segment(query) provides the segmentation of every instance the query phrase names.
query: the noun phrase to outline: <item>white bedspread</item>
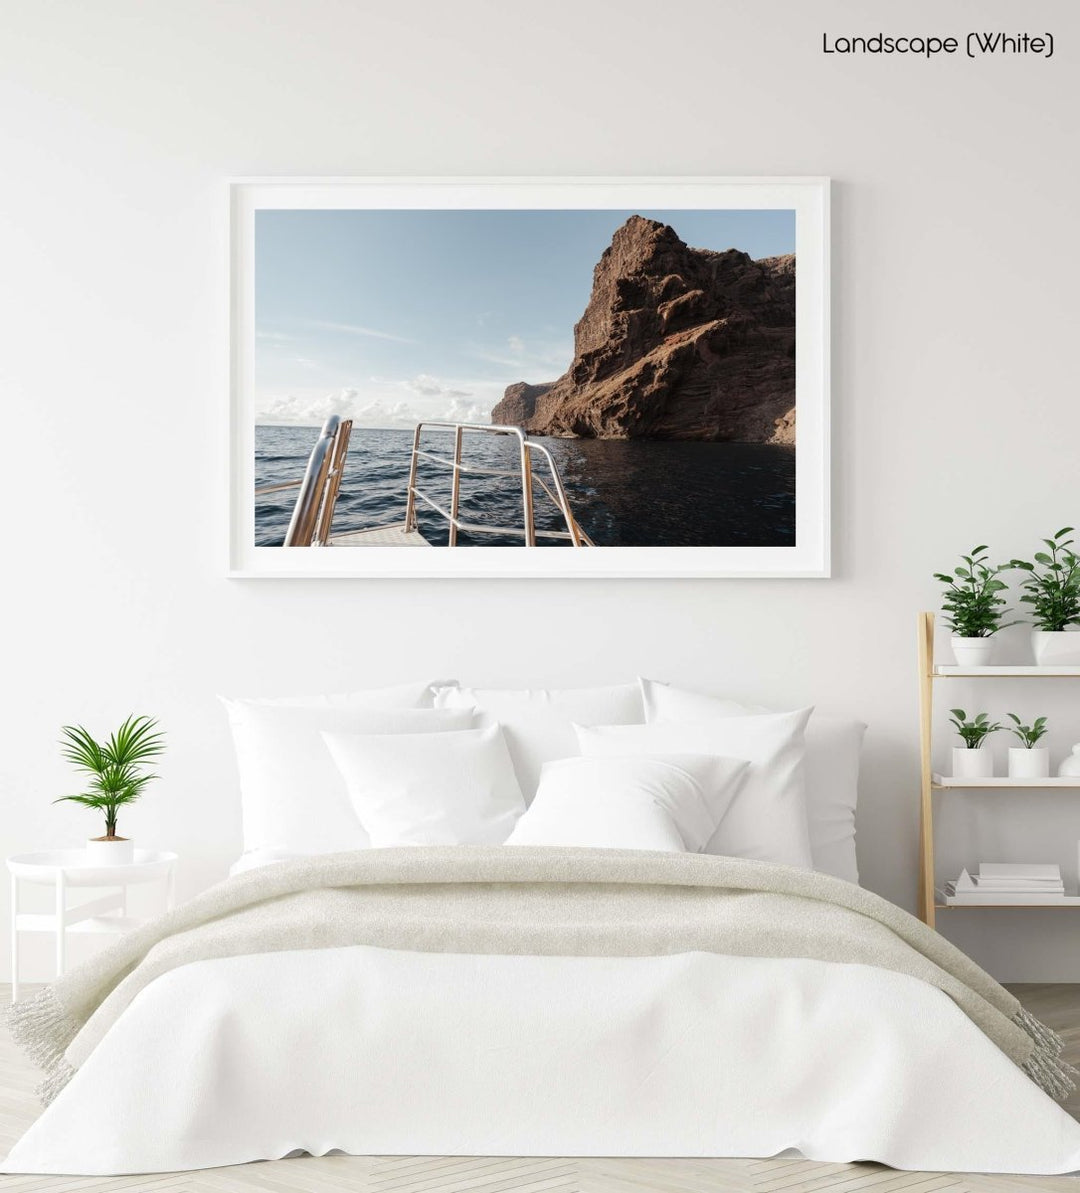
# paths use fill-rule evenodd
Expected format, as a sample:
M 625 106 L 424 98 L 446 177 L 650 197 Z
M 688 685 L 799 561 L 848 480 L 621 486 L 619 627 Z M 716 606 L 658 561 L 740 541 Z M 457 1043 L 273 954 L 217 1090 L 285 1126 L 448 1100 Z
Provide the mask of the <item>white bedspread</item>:
M 907 976 L 861 965 L 693 954 L 630 958 L 486 956 L 401 952 L 361 946 L 241 956 L 196 962 L 164 975 L 142 991 L 68 1085 L 8 1156 L 3 1171 L 50 1174 L 121 1174 L 207 1167 L 337 1149 L 356 1154 L 771 1156 L 788 1148 L 824 1161 L 874 1160 L 902 1168 L 1055 1174 L 1080 1169 L 1080 1126 L 1038 1088 L 939 990 Z

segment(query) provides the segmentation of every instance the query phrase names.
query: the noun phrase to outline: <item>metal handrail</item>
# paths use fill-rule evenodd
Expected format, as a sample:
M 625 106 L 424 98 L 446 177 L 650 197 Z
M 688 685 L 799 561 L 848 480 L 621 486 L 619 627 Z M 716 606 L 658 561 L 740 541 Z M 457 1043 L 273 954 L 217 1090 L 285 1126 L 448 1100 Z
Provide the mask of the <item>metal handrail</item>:
M 557 465 L 549 449 L 528 439 L 520 427 L 432 420 L 415 424 L 408 480 L 405 522 L 405 533 L 418 533 L 416 510 L 419 500 L 448 522 L 448 546 L 457 546 L 459 531 L 471 534 L 504 534 L 524 537 L 525 546 L 536 546 L 538 538 L 568 541 L 575 547 L 595 545 L 574 518 Z M 324 546 L 331 543 L 331 530 L 351 436 L 352 422 L 333 415 L 326 420 L 309 457 L 303 479 L 256 488 L 257 496 L 299 487 L 284 546 Z M 523 515 L 522 526 L 497 526 L 466 522 L 460 520 L 461 475 L 520 477 Z M 487 468 L 462 462 L 464 434 L 512 435 L 518 442 L 518 469 Z M 453 470 L 449 511 L 417 486 L 419 459 Z M 534 485 L 538 487 L 562 515 L 566 530 L 538 529 L 535 524 Z M 421 434 L 426 429 L 453 432 L 453 456 L 448 457 L 420 448 Z M 533 455 L 547 467 L 547 480 L 533 470 Z
M 556 462 L 547 448 L 529 439 L 520 427 L 485 424 L 458 423 L 433 420 L 418 423 L 414 430 L 407 496 L 405 532 L 417 531 L 416 500 L 420 500 L 449 523 L 448 546 L 456 546 L 458 531 L 475 534 L 504 534 L 523 535 L 526 546 L 535 546 L 537 538 L 568 540 L 576 547 L 594 545 L 574 518 Z M 462 522 L 459 517 L 460 497 L 460 479 L 462 475 L 520 476 L 522 488 L 523 527 L 490 526 Z M 483 468 L 462 463 L 463 434 L 467 433 L 509 435 L 518 438 L 519 470 Z M 417 486 L 418 463 L 421 458 L 453 470 L 450 510 L 445 509 Z M 538 529 L 535 524 L 534 481 L 559 510 L 566 526 L 566 531 Z M 452 431 L 454 435 L 453 458 L 448 458 L 420 448 L 421 434 L 425 428 Z M 544 479 L 533 472 L 532 459 L 534 452 L 547 464 L 554 492 Z
M 283 545 L 287 547 L 300 546 L 323 546 L 327 543 L 339 489 L 353 421 L 332 414 L 325 422 L 311 454 L 302 481 L 267 487 L 261 493 L 300 485 L 300 489 Z

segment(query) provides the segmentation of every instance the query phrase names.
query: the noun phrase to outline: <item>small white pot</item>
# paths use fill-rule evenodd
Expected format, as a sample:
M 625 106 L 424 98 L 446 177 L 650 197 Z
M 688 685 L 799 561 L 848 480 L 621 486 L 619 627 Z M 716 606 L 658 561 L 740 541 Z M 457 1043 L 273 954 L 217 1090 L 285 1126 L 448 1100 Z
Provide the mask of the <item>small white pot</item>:
M 954 747 L 952 753 L 953 761 L 952 768 L 953 778 L 974 779 L 989 778 L 993 776 L 993 756 L 989 750 L 981 748 L 971 749 L 964 747 Z
M 1034 629 L 1031 633 L 1032 643 L 1036 664 L 1042 666 L 1080 666 L 1080 633 L 1072 631 L 1049 631 Z
M 991 638 L 981 637 L 964 637 L 952 636 L 950 641 L 957 664 L 962 667 L 970 667 L 985 666 L 990 664 L 993 652 L 993 642 Z
M 86 859 L 89 866 L 111 866 L 131 864 L 134 859 L 134 840 L 121 838 L 111 839 L 98 838 L 88 840 L 86 844 Z
M 1037 779 L 1049 777 L 1049 751 L 1045 748 L 1010 747 L 1008 753 L 1008 774 L 1010 778 L 1025 779 Z

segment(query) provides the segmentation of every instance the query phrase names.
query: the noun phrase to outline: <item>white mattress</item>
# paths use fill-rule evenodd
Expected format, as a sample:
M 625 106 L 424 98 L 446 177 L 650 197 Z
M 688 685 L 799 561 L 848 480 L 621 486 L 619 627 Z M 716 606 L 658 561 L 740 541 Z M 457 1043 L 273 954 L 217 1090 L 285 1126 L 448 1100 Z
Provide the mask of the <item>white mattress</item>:
M 3 1167 L 9 1173 L 119 1174 L 206 1167 L 337 1149 L 356 1154 L 714 1156 L 770 1156 L 788 1149 L 825 1161 L 871 1160 L 915 1169 L 1058 1173 L 1080 1169 L 1080 1126 L 1025 1077 L 940 991 L 906 976 L 858 965 L 697 954 L 636 958 L 465 956 L 350 947 L 204 960 L 161 976 L 138 996 L 76 1076 L 13 1150 Z

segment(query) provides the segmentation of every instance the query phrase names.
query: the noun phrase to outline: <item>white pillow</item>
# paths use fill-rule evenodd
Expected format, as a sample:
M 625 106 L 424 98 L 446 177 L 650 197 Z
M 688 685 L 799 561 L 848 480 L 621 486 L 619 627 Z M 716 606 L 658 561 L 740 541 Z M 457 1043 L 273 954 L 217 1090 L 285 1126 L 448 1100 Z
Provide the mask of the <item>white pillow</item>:
M 636 726 L 577 727 L 577 733 L 584 755 L 705 753 L 747 760 L 750 764 L 745 781 L 706 847 L 707 852 L 812 868 L 806 813 L 803 733 L 812 710 L 808 708 L 796 712 L 743 717 L 715 717 L 709 721 L 658 723 Z
M 475 708 L 484 714 L 484 723 L 499 723 L 502 727 L 524 798 L 527 803 L 535 796 L 543 763 L 580 754 L 573 725 L 642 724 L 645 720 L 640 688 L 636 683 L 603 687 L 575 689 L 508 689 L 453 687 L 436 689 L 434 700 L 436 708 Z
M 550 762 L 544 765 L 536 797 L 507 840 L 507 845 L 559 845 L 700 852 L 711 837 L 744 778 L 748 765 L 745 761 L 702 755 L 675 755 L 663 757 L 579 757 Z
M 355 813 L 369 835 L 372 846 L 463 844 L 501 844 L 506 840 L 525 807 L 505 742 L 497 724 L 483 728 L 458 732 L 392 736 L 325 733 L 323 737 L 344 778 Z
M 855 823 L 861 748 L 867 725 L 857 719 L 828 717 L 815 711 L 806 727 L 806 791 L 808 828 L 814 869 L 855 883 L 859 881 L 855 845 Z M 642 678 L 641 683 L 647 721 L 703 720 L 709 717 L 768 713 L 773 710 L 689 691 Z
M 369 847 L 368 837 L 350 805 L 345 785 L 320 735 L 323 730 L 365 733 L 420 733 L 470 729 L 476 721 L 468 710 L 350 707 L 324 704 L 316 707 L 222 698 L 229 716 L 239 770 L 245 853 L 253 851 L 294 854 L 314 854 Z
M 258 706 L 289 707 L 339 707 L 377 709 L 400 708 L 433 708 L 436 690 L 448 690 L 455 686 L 454 681 L 404 683 L 375 689 L 366 689 L 343 693 L 257 698 L 237 698 L 231 702 Z M 232 698 L 220 697 L 228 704 Z

